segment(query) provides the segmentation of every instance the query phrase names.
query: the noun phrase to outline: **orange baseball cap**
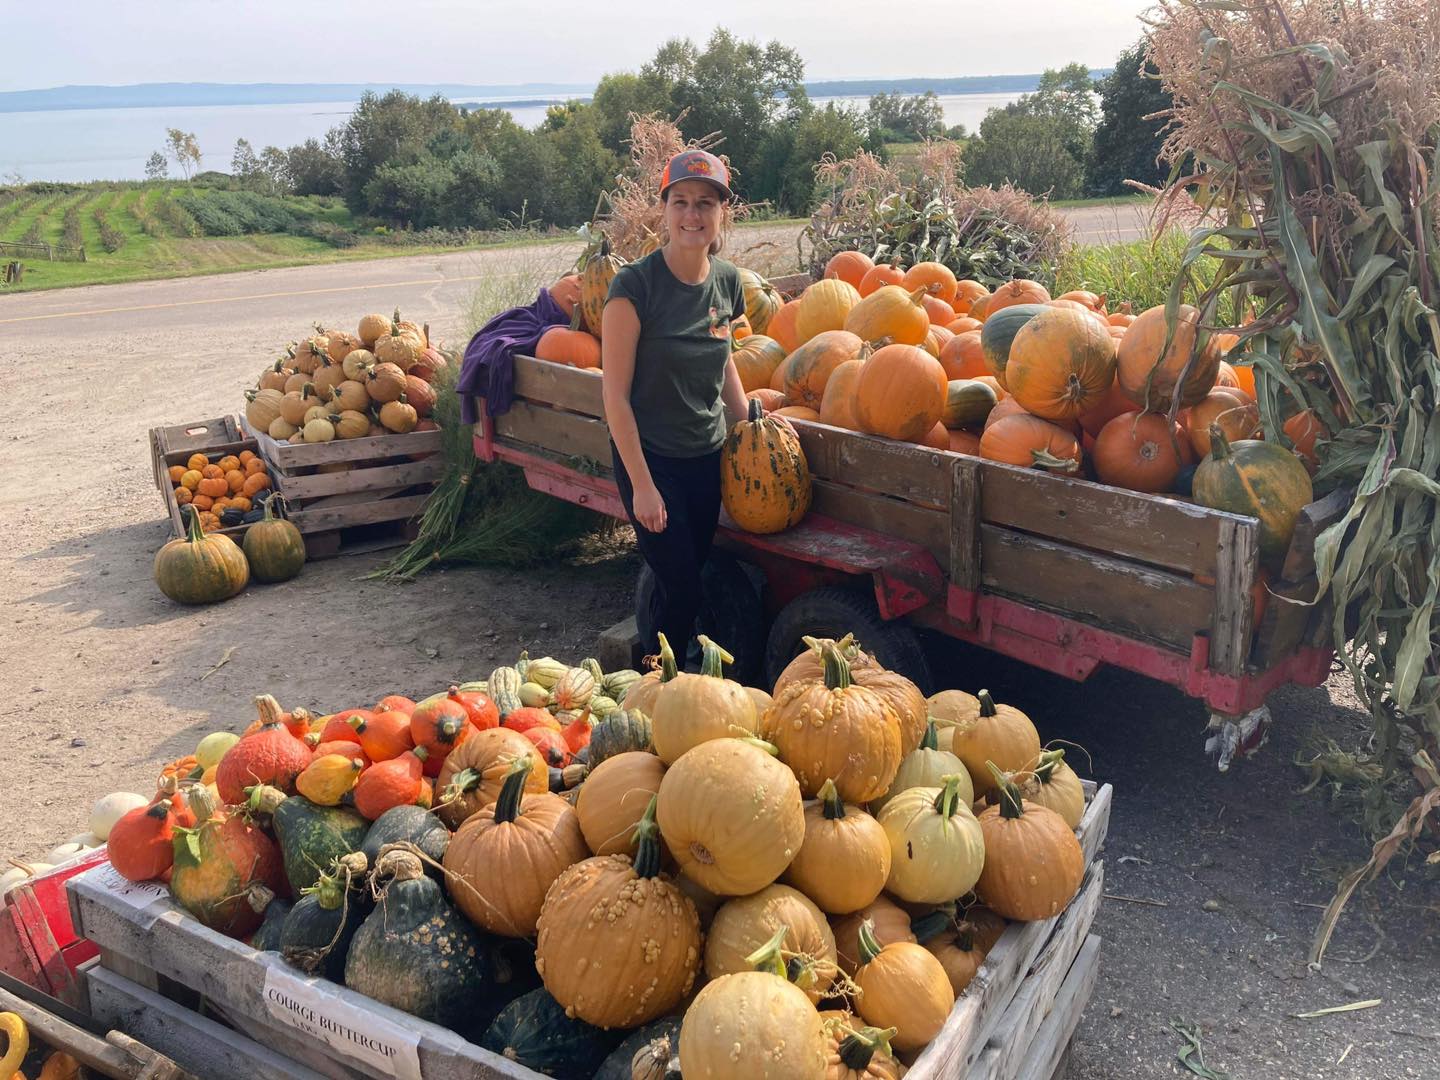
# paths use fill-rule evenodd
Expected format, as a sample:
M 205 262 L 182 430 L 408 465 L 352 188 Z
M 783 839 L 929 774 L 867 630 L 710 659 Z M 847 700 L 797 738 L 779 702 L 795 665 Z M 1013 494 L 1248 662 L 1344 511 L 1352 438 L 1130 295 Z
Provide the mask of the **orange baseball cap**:
M 715 186 L 727 200 L 734 197 L 729 185 L 729 171 L 720 158 L 706 151 L 696 148 L 683 151 L 673 156 L 667 163 L 662 173 L 659 191 L 661 198 L 673 184 L 682 180 L 700 180 Z

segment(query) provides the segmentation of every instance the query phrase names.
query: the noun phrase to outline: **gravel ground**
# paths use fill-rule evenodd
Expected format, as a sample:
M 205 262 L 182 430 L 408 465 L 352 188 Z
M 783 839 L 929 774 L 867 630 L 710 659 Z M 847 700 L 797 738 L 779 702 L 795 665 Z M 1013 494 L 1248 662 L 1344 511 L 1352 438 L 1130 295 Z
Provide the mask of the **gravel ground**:
M 637 561 L 627 545 L 524 573 L 476 570 L 436 572 L 407 587 L 359 580 L 382 556 L 370 554 L 309 565 L 295 583 L 257 587 L 216 608 L 178 609 L 154 590 L 149 565 L 169 529 L 151 475 L 146 438 L 149 427 L 234 413 L 260 365 L 315 320 L 348 325 L 366 311 L 400 307 L 451 341 L 462 335 L 468 297 L 479 279 L 513 265 L 513 250 L 0 297 L 0 391 L 11 404 L 3 445 L 0 658 L 0 733 L 9 782 L 0 786 L 0 854 L 35 857 L 84 827 L 89 804 L 109 789 L 150 790 L 159 762 L 189 752 L 203 733 L 247 725 L 255 693 L 274 692 L 284 704 L 332 708 L 372 701 L 387 692 L 425 693 L 512 660 L 518 652 L 588 655 L 598 632 L 628 613 Z M 1344 681 L 1274 694 L 1272 740 L 1258 757 L 1220 776 L 1202 754 L 1202 709 L 1170 690 L 1118 672 L 1102 672 L 1081 686 L 945 642 L 932 659 L 947 685 L 991 690 L 1034 715 L 1044 735 L 1081 743 L 1093 757 L 1093 777 L 1116 786 L 1106 857 L 1107 893 L 1095 929 L 1104 939 L 1099 984 L 1077 1035 L 1069 1076 L 1086 1080 L 1184 1075 L 1173 1020 L 1197 1026 L 1209 1066 L 1238 1078 L 1440 1076 L 1436 933 L 1440 897 L 1415 866 L 1402 886 L 1386 878 L 1354 898 L 1319 974 L 1305 968 L 1308 940 L 1340 874 L 1363 857 L 1366 845 L 1317 790 L 1303 795 L 1291 757 L 1317 735 L 1352 744 L 1365 724 Z M 1380 1007 L 1305 1021 L 1292 1014 L 1378 997 Z M 553 246 L 528 253 L 562 267 L 574 254 Z

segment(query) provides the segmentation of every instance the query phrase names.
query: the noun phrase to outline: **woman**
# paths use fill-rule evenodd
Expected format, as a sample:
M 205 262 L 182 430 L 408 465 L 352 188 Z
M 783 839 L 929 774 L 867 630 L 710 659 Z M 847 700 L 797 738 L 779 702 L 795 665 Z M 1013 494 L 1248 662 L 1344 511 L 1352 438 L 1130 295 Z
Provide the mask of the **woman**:
M 731 195 L 727 168 L 716 156 L 696 148 L 672 156 L 660 178 L 660 194 L 664 208 L 662 248 L 621 269 L 611 284 L 602 322 L 603 396 L 619 493 L 636 533 L 641 554 L 653 572 L 656 586 L 643 610 L 637 603 L 637 626 L 643 647 L 653 655 L 662 631 L 683 663 L 701 601 L 700 573 L 709 555 L 720 510 L 720 449 L 730 425 L 746 416 L 747 398 L 730 353 L 730 324 L 745 314 L 744 296 L 736 266 L 719 258 Z

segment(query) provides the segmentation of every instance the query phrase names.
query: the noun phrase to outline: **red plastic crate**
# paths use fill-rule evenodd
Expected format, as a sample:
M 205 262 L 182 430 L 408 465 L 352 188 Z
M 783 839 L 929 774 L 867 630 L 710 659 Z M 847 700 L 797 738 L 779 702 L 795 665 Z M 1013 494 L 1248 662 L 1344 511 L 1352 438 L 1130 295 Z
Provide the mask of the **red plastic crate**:
M 77 935 L 72 922 L 65 884 L 70 878 L 108 861 L 107 850 L 101 847 L 77 859 L 42 874 L 11 890 L 4 898 L 4 906 L 0 908 L 0 970 L 68 1004 L 80 1006 L 83 1002 L 77 967 L 99 953 L 95 945 Z

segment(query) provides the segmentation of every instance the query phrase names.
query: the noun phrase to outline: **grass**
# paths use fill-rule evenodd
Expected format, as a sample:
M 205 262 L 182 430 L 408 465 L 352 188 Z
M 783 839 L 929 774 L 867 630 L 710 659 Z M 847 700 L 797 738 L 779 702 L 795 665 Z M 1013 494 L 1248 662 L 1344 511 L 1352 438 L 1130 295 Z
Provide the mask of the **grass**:
M 1156 244 L 1147 239 L 1113 244 L 1078 246 L 1068 251 L 1062 258 L 1057 276 L 1056 294 L 1081 289 L 1108 295 L 1112 304 L 1128 300 L 1137 314 L 1150 307 L 1164 303 L 1179 266 L 1185 243 L 1185 233 L 1172 228 Z

